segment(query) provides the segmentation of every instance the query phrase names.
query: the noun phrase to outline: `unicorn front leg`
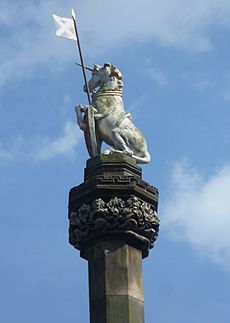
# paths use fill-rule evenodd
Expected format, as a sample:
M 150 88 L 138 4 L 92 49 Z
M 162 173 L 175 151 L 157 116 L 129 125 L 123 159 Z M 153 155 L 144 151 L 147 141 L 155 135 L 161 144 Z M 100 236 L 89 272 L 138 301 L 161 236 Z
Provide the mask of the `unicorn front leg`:
M 87 106 L 83 105 L 79 105 L 75 107 L 76 117 L 77 115 L 77 121 L 79 128 L 83 131 L 84 131 L 86 130 L 86 126 L 84 114 L 87 108 Z

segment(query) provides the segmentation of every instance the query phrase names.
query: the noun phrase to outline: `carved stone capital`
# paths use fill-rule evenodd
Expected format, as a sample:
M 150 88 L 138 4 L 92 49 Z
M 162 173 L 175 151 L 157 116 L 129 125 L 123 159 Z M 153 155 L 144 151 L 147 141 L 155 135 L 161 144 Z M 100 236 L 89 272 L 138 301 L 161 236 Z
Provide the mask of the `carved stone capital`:
M 154 206 L 144 201 L 137 197 L 133 196 L 126 200 L 116 197 L 112 198 L 106 202 L 101 197 L 94 200 L 89 204 L 82 204 L 77 212 L 71 212 L 69 216 L 70 224 L 70 243 L 77 249 L 82 250 L 88 245 L 96 240 L 104 238 L 112 238 L 115 236 L 125 240 L 127 239 L 135 245 L 143 250 L 143 256 L 147 255 L 147 250 L 152 247 L 158 235 L 159 227 L 159 220 Z
M 122 155 L 100 155 L 87 161 L 84 182 L 78 186 L 71 189 L 69 196 L 69 242 L 77 249 L 81 251 L 81 256 L 87 259 L 87 253 L 89 248 L 101 241 L 116 240 L 124 241 L 128 244 L 142 251 L 142 256 L 147 258 L 150 248 L 152 248 L 158 235 L 159 227 L 159 220 L 157 216 L 158 198 L 158 190 L 141 179 L 141 169 L 137 166 L 136 161 L 130 157 Z

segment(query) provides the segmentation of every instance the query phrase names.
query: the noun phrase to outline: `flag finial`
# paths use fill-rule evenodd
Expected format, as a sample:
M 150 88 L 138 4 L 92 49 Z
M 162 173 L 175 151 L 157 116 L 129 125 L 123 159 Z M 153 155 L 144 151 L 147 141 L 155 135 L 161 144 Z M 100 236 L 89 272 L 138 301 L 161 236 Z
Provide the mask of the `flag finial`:
M 72 16 L 74 19 L 75 21 L 76 19 L 76 15 L 74 9 L 72 7 Z

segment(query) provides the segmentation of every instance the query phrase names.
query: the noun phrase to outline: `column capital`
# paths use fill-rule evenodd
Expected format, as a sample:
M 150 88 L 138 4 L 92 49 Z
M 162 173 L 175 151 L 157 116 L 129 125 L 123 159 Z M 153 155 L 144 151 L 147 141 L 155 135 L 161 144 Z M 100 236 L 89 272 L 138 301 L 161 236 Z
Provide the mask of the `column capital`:
M 86 164 L 84 183 L 71 189 L 69 196 L 69 241 L 76 249 L 80 250 L 83 258 L 88 259 L 88 251 L 93 245 L 106 240 L 123 240 L 128 244 L 142 251 L 142 258 L 147 257 L 150 249 L 153 247 L 159 231 L 159 220 L 157 216 L 158 198 L 158 190 L 142 180 L 142 171 L 134 159 L 122 154 L 113 154 L 111 155 L 102 155 L 89 159 Z

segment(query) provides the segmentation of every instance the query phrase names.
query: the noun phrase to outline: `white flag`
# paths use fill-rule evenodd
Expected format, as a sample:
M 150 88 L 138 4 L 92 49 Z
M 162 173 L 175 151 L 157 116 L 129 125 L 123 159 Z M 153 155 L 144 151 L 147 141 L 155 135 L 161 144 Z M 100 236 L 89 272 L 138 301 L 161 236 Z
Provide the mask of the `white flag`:
M 56 15 L 52 15 L 53 17 L 56 29 L 56 35 L 62 37 L 74 40 L 78 40 L 77 39 L 75 31 L 73 19 L 69 18 L 60 17 Z

